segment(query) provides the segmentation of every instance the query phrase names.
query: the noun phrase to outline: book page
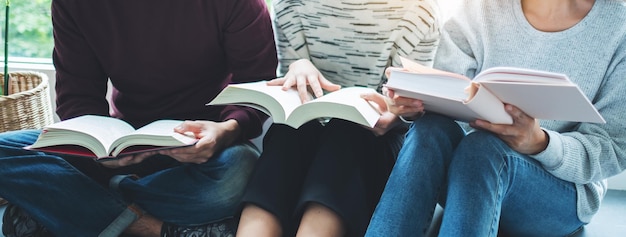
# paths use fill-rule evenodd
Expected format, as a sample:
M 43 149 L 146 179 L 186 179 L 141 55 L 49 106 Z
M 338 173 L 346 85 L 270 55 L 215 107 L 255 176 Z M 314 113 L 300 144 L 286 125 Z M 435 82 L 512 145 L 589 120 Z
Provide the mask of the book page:
M 180 125 L 184 121 L 174 120 L 160 120 L 151 123 L 143 127 L 138 129 L 134 132 L 119 139 L 112 143 L 113 150 L 111 151 L 111 155 L 115 156 L 125 149 L 132 146 L 153 146 L 172 147 L 190 145 L 196 143 L 198 139 L 197 139 L 192 135 L 186 135 L 175 132 L 174 128 Z
M 297 107 L 301 104 L 297 90 L 293 89 L 283 91 L 281 86 L 268 86 L 266 81 L 260 81 L 258 82 L 235 84 L 231 84 L 220 93 L 214 100 L 206 105 L 212 105 L 235 104 L 252 107 L 264 112 L 273 117 L 274 121 L 279 122 L 284 122 L 289 114 Z
M 427 113 L 436 113 L 448 116 L 457 120 L 468 122 L 474 120 L 480 116 L 464 103 L 465 99 L 461 98 L 454 99 L 425 94 L 418 93 L 407 90 L 401 89 L 395 89 L 395 93 L 400 96 L 412 98 L 417 98 L 421 100 Z
M 485 120 L 495 124 L 512 124 L 513 122 L 512 118 L 506 111 L 504 107 L 504 103 L 500 99 L 494 95 L 487 89 L 479 84 L 474 84 L 477 85 L 474 94 L 470 100 L 465 101 L 465 104 L 473 111 L 478 115 L 470 120 L 471 121 L 477 119 Z
M 481 72 L 475 77 L 474 81 L 482 83 L 509 82 L 525 83 L 548 84 L 558 84 L 563 85 L 572 84 L 568 77 L 564 74 L 555 73 L 543 71 L 529 69 L 509 67 L 492 67 Z
M 290 115 L 285 123 L 295 128 L 313 119 L 326 117 L 335 118 L 339 118 L 354 122 L 369 127 L 374 127 L 380 117 L 380 113 L 366 100 L 360 97 L 361 94 L 368 93 L 377 93 L 374 89 L 363 87 L 347 87 L 327 94 L 314 100 L 310 101 L 295 109 L 291 115 Z
M 395 90 L 401 89 L 402 90 L 414 92 L 418 94 L 423 94 L 456 100 L 466 100 L 469 96 L 467 89 L 471 84 L 471 80 L 432 74 L 425 74 L 397 71 L 392 71 L 389 80 L 385 86 L 390 89 Z M 417 99 L 421 99 L 418 96 Z
M 400 57 L 403 68 L 409 72 L 424 74 L 437 75 L 456 78 L 465 80 L 469 80 L 471 79 L 463 75 L 455 73 L 445 71 L 425 66 L 413 61 L 403 57 Z
M 109 117 L 92 115 L 85 115 L 46 126 L 43 130 L 38 140 L 29 147 L 35 148 L 58 145 L 76 145 L 85 147 L 93 151 L 96 155 L 101 156 L 108 154 L 107 151 L 115 139 L 135 131 L 133 127 L 125 122 L 119 119 Z

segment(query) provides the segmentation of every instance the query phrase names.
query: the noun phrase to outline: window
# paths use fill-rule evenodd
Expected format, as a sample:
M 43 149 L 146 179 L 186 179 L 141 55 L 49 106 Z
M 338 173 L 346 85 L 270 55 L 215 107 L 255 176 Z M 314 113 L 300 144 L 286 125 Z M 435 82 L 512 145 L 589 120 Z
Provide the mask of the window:
M 51 58 L 53 46 L 52 26 L 50 8 L 51 4 L 51 0 L 15 0 L 10 1 L 9 20 L 9 43 L 8 47 L 9 51 L 9 58 Z M 1 20 L 2 34 L 2 44 L 0 47 L 4 53 L 5 14 L 2 14 Z M 2 7 L 2 13 L 5 13 L 4 4 L 0 4 Z

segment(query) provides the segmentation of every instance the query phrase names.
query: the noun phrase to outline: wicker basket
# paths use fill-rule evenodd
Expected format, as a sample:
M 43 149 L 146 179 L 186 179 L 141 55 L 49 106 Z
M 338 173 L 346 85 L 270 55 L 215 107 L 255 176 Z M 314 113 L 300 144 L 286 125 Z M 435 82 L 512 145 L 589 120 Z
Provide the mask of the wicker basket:
M 53 123 L 53 117 L 48 79 L 45 74 L 36 72 L 12 72 L 9 82 L 9 95 L 5 96 L 0 96 L 0 132 L 27 129 L 37 129 L 49 124 Z M 0 86 L 4 87 L 4 74 L 0 72 Z M 0 197 L 0 206 L 5 205 L 7 201 Z
M 49 81 L 45 74 L 37 72 L 10 72 L 11 77 L 9 81 L 9 95 L 5 96 L 0 96 L 0 132 L 27 129 L 38 129 L 53 123 L 53 115 L 50 96 Z M 0 86 L 4 86 L 4 80 L 1 80 L 4 76 L 1 72 L 0 75 Z

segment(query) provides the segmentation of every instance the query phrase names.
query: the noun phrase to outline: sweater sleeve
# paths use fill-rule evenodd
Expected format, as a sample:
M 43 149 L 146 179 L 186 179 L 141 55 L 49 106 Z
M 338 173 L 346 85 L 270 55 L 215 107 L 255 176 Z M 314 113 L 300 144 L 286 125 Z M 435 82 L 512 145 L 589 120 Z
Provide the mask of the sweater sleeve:
M 293 1 L 272 1 L 274 14 L 273 21 L 273 25 L 275 33 L 278 57 L 278 76 L 281 77 L 287 73 L 291 64 L 300 59 L 310 59 L 305 37 L 302 31 L 301 16 L 296 11 Z M 289 37 L 286 36 L 288 32 Z
M 623 116 L 626 112 L 626 97 L 623 93 L 626 89 L 626 41 L 616 55 L 618 59 L 614 61 L 608 69 L 600 89 L 592 101 L 607 122 L 607 124 L 581 123 L 570 132 L 559 133 L 554 131 L 547 131 L 550 141 L 547 149 L 533 157 L 542 163 L 547 170 L 561 179 L 580 184 L 584 184 L 601 181 L 622 172 L 626 169 L 626 128 L 623 121 Z
M 460 15 L 458 18 L 452 18 L 445 23 L 442 30 L 440 43 L 435 56 L 433 67 L 441 70 L 463 74 L 472 79 L 475 75 L 479 65 L 480 59 L 476 57 L 470 44 L 468 39 L 476 38 L 476 31 L 472 28 L 470 24 L 465 24 L 457 20 L 466 18 Z M 460 10 L 458 14 L 465 15 L 469 13 Z
M 72 17 L 70 6 L 65 5 L 66 1 L 53 1 L 51 6 L 52 22 L 54 26 L 54 41 L 53 60 L 56 71 L 56 99 L 57 107 L 56 112 L 62 120 L 86 114 L 102 115 L 109 116 L 109 106 L 106 98 L 108 78 L 101 67 L 96 56 L 80 33 Z
M 226 26 L 223 40 L 229 67 L 232 74 L 232 83 L 238 83 L 272 79 L 276 77 L 276 69 L 277 63 L 276 50 L 271 22 L 268 10 L 264 0 L 240 0 L 231 6 L 231 13 L 225 21 Z M 242 138 L 247 139 L 253 138 L 261 134 L 263 122 L 268 116 L 261 112 L 248 107 L 238 106 L 226 106 L 221 115 L 223 121 L 231 119 L 236 120 L 244 133 Z
M 392 57 L 391 65 L 395 67 L 401 67 L 401 63 L 400 56 L 409 58 L 423 65 L 432 66 L 436 51 L 440 38 L 441 19 L 438 5 L 436 1 L 425 1 L 418 2 L 416 6 L 412 8 L 410 12 L 404 16 L 403 20 L 399 22 L 398 29 L 400 36 L 393 45 L 394 49 L 397 53 L 391 55 Z

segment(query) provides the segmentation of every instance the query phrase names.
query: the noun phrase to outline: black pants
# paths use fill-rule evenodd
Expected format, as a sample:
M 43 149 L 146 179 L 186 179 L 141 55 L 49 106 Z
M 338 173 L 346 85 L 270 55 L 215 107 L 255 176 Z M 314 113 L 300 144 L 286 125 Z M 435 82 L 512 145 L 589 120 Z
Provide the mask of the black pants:
M 280 220 L 285 236 L 294 236 L 296 232 L 306 204 L 310 202 L 315 202 L 324 205 L 337 213 L 347 225 L 348 236 L 363 236 L 375 207 L 383 190 L 403 141 L 406 128 L 400 127 L 389 132 L 383 136 L 376 136 L 370 131 L 356 124 L 342 120 L 334 119 L 322 126 L 318 121 L 309 122 L 296 130 L 285 125 L 273 124 L 264 137 L 263 152 L 252 175 L 242 203 L 252 203 L 272 213 Z

